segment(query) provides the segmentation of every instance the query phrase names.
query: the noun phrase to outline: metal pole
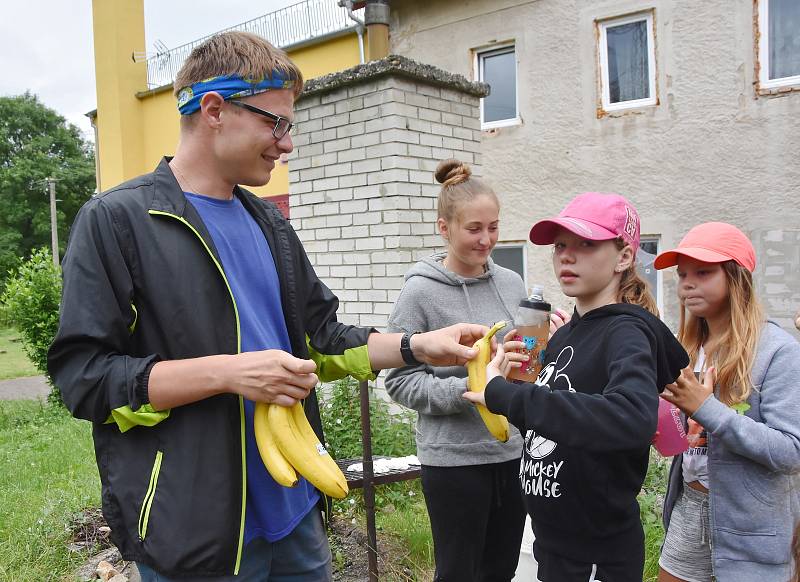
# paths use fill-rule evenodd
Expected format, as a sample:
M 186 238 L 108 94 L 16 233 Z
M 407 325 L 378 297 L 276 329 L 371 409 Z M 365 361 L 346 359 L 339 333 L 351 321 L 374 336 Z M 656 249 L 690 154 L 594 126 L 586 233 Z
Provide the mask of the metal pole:
M 371 444 L 371 434 L 369 400 L 369 390 L 367 381 L 359 381 L 363 457 L 362 461 L 363 469 L 363 491 L 367 523 L 368 545 L 367 551 L 368 555 L 369 582 L 378 582 L 377 542 L 375 516 L 375 501 L 373 463 Z
M 47 182 L 49 190 L 50 204 L 51 232 L 51 241 L 54 267 L 59 267 L 59 251 L 57 227 L 56 197 L 55 188 L 55 184 L 56 180 L 52 178 L 47 178 Z

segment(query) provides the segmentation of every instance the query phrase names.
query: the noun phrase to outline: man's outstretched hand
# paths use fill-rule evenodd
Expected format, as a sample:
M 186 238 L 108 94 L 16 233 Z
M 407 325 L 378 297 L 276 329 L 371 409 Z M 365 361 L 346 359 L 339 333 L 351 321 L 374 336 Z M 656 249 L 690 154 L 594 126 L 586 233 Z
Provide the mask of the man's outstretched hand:
M 477 350 L 472 348 L 473 344 L 484 336 L 489 330 L 488 326 L 462 323 L 432 331 L 413 335 L 411 339 L 411 348 L 414 355 L 418 360 L 434 366 L 446 366 L 463 365 L 477 355 Z

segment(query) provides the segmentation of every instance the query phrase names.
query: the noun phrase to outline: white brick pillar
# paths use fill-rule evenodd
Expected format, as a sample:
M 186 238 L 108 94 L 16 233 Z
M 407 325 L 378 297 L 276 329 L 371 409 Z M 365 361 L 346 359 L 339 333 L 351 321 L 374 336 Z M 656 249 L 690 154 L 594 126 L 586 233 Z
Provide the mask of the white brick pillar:
M 454 157 L 471 164 L 476 174 L 480 174 L 480 142 L 479 99 L 488 93 L 487 86 L 399 56 L 392 56 L 309 81 L 295 106 L 297 131 L 293 139 L 295 148 L 290 157 L 290 217 L 320 278 L 336 293 L 342 303 L 338 316 L 345 323 L 384 328 L 403 283 L 403 275 L 415 261 L 443 247 L 436 229 L 436 199 L 439 189 L 432 173 L 441 159 Z

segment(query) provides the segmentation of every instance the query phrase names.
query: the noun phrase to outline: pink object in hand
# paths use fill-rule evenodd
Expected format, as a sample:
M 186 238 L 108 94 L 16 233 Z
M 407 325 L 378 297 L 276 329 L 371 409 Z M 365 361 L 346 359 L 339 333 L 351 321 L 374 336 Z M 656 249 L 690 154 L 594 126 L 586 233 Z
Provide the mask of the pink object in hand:
M 680 410 L 674 405 L 662 398 L 659 398 L 657 433 L 653 441 L 653 444 L 659 453 L 665 457 L 673 456 L 681 453 L 688 449 L 688 444 L 687 435 L 682 422 L 681 417 Z

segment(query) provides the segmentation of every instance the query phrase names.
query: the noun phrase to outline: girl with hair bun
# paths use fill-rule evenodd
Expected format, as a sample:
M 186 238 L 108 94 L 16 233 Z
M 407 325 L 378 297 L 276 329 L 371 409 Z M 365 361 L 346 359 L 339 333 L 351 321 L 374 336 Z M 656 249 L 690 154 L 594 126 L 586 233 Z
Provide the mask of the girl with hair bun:
M 515 576 L 525 518 L 518 478 L 522 439 L 513 427 L 508 441 L 502 444 L 488 431 L 476 408 L 461 397 L 467 390 L 467 373 L 464 367 L 434 367 L 418 364 L 392 370 L 386 377 L 386 391 L 397 402 L 418 412 L 417 453 L 422 465 L 421 481 L 432 529 L 436 567 L 435 581 L 509 581 Z M 490 257 L 499 235 L 499 199 L 488 184 L 473 176 L 468 165 L 453 159 L 441 161 L 434 175 L 442 185 L 438 200 L 438 227 L 447 250 L 422 259 L 407 272 L 402 290 L 388 322 L 388 331 L 412 333 L 433 330 L 463 321 L 490 326 L 500 320 L 512 320 L 515 308 L 526 295 L 523 280 L 514 272 L 495 264 Z

